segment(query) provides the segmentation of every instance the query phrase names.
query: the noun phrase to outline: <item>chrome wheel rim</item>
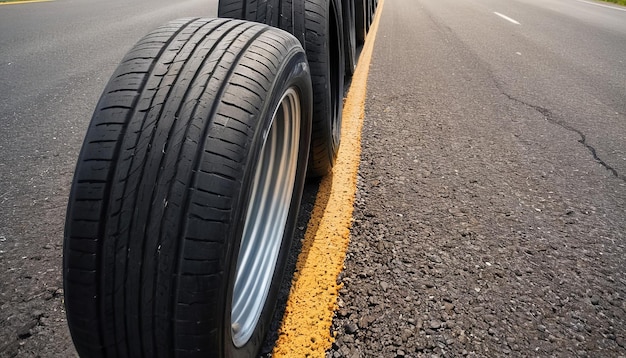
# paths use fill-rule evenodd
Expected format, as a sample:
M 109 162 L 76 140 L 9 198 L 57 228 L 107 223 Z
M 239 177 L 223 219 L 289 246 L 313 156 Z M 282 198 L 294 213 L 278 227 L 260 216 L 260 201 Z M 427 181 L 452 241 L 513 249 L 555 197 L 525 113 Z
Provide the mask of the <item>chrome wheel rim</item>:
M 287 219 L 289 214 L 296 176 L 299 148 L 301 113 L 299 97 L 294 88 L 289 88 L 283 95 L 273 115 L 269 131 L 265 134 L 260 157 L 255 169 L 251 195 L 247 210 L 246 218 L 238 257 L 232 304 L 231 319 L 232 340 L 235 346 L 240 347 L 246 344 L 254 332 L 269 293 L 282 243 Z

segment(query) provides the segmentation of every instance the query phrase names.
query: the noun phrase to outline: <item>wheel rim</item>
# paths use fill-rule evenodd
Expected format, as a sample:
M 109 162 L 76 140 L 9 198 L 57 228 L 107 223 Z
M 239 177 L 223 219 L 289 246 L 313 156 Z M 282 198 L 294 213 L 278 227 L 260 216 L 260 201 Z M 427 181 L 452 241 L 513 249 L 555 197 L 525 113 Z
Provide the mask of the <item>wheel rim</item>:
M 232 338 L 235 346 L 240 347 L 246 344 L 255 330 L 269 292 L 281 247 L 295 183 L 297 169 L 301 115 L 299 96 L 294 88 L 289 88 L 284 94 L 273 115 L 272 122 L 255 169 L 253 184 L 238 257 L 232 304 L 231 321 Z

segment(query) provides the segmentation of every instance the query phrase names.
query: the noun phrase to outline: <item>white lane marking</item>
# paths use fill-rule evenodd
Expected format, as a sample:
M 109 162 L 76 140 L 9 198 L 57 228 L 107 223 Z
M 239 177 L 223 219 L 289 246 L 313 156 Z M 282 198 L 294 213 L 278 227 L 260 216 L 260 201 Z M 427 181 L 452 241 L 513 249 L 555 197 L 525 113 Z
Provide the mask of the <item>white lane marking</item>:
M 507 16 L 497 12 L 495 12 L 493 13 L 508 21 L 514 24 L 520 25 L 521 24 L 517 21 Z
M 613 6 L 606 5 L 588 1 L 582 0 L 577 0 L 577 1 L 588 4 L 598 6 L 615 10 L 624 11 L 626 11 L 626 9 Z

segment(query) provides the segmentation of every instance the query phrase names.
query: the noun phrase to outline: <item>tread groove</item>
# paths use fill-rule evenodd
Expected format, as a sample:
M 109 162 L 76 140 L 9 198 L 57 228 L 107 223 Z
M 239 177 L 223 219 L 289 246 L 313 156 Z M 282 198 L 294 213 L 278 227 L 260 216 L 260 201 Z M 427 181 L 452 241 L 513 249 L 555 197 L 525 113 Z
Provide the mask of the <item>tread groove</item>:
M 150 65 L 147 72 L 152 73 L 156 65 L 158 59 L 173 42 L 175 37 L 187 28 L 194 20 L 190 18 L 188 21 L 170 34 L 170 38 L 164 42 L 162 47 L 151 61 Z M 125 124 L 121 131 L 119 138 L 124 138 L 126 130 L 130 121 L 135 115 L 135 109 L 127 113 L 124 123 Z M 103 198 L 105 203 L 102 211 L 104 215 L 108 215 L 110 205 L 108 204 L 110 200 L 109 196 L 112 194 L 109 189 L 107 192 L 107 198 Z M 141 93 L 144 91 L 150 77 L 148 74 L 143 79 L 138 91 Z M 100 340 L 105 346 L 106 340 L 102 338 L 103 333 L 106 329 L 101 322 L 100 331 Z M 114 177 L 118 169 L 116 164 L 109 172 L 109 180 Z M 99 236 L 104 238 L 107 224 L 102 226 Z M 104 284 L 100 282 L 98 290 L 104 298 Z M 123 141 L 120 139 L 115 151 L 118 156 Z M 103 277 L 105 270 L 103 266 L 104 263 L 101 257 L 98 265 L 103 273 Z M 104 316 L 104 304 L 99 310 L 100 317 Z M 136 97 L 133 101 L 133 108 L 138 103 L 140 98 Z M 112 274 L 113 284 L 115 286 L 115 269 Z M 130 348 L 126 344 L 126 353 L 130 354 Z M 113 326 L 116 327 L 115 319 L 115 315 L 113 315 Z M 101 110 L 113 108 L 120 108 L 118 106 L 101 109 Z M 117 235 L 113 245 L 117 246 Z M 111 301 L 113 305 L 112 309 L 115 310 L 115 302 Z M 119 354 L 119 346 L 116 344 L 116 350 Z M 120 231 L 118 226 L 116 232 Z M 125 192 L 126 185 L 123 187 Z M 103 322 L 102 317 L 99 321 Z M 125 107 L 119 109 L 126 109 Z

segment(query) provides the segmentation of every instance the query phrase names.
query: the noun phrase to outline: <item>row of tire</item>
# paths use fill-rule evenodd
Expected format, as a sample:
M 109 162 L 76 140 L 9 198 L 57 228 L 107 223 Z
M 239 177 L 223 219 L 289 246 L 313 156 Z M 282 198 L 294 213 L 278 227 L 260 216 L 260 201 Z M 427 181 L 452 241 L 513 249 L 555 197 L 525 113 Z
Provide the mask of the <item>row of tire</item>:
M 296 37 L 304 48 L 311 70 L 314 102 L 312 142 L 309 165 L 309 175 L 314 176 L 322 176 L 328 173 L 334 163 L 340 141 L 341 114 L 344 89 L 344 78 L 353 74 L 357 64 L 358 50 L 364 43 L 366 35 L 372 22 L 378 0 L 270 0 L 266 1 L 252 0 L 220 0 L 218 8 L 218 16 L 222 18 L 232 18 L 264 23 L 273 27 L 283 29 Z
M 65 226 L 63 272 L 67 317 L 74 344 L 80 357 L 257 357 L 269 326 L 288 257 L 306 176 L 325 176 L 333 165 L 339 145 L 345 79 L 354 73 L 359 47 L 364 41 L 376 8 L 375 0 L 220 0 L 218 19 L 198 18 L 173 21 L 149 33 L 130 50 L 112 76 L 95 109 L 77 163 L 69 199 Z

